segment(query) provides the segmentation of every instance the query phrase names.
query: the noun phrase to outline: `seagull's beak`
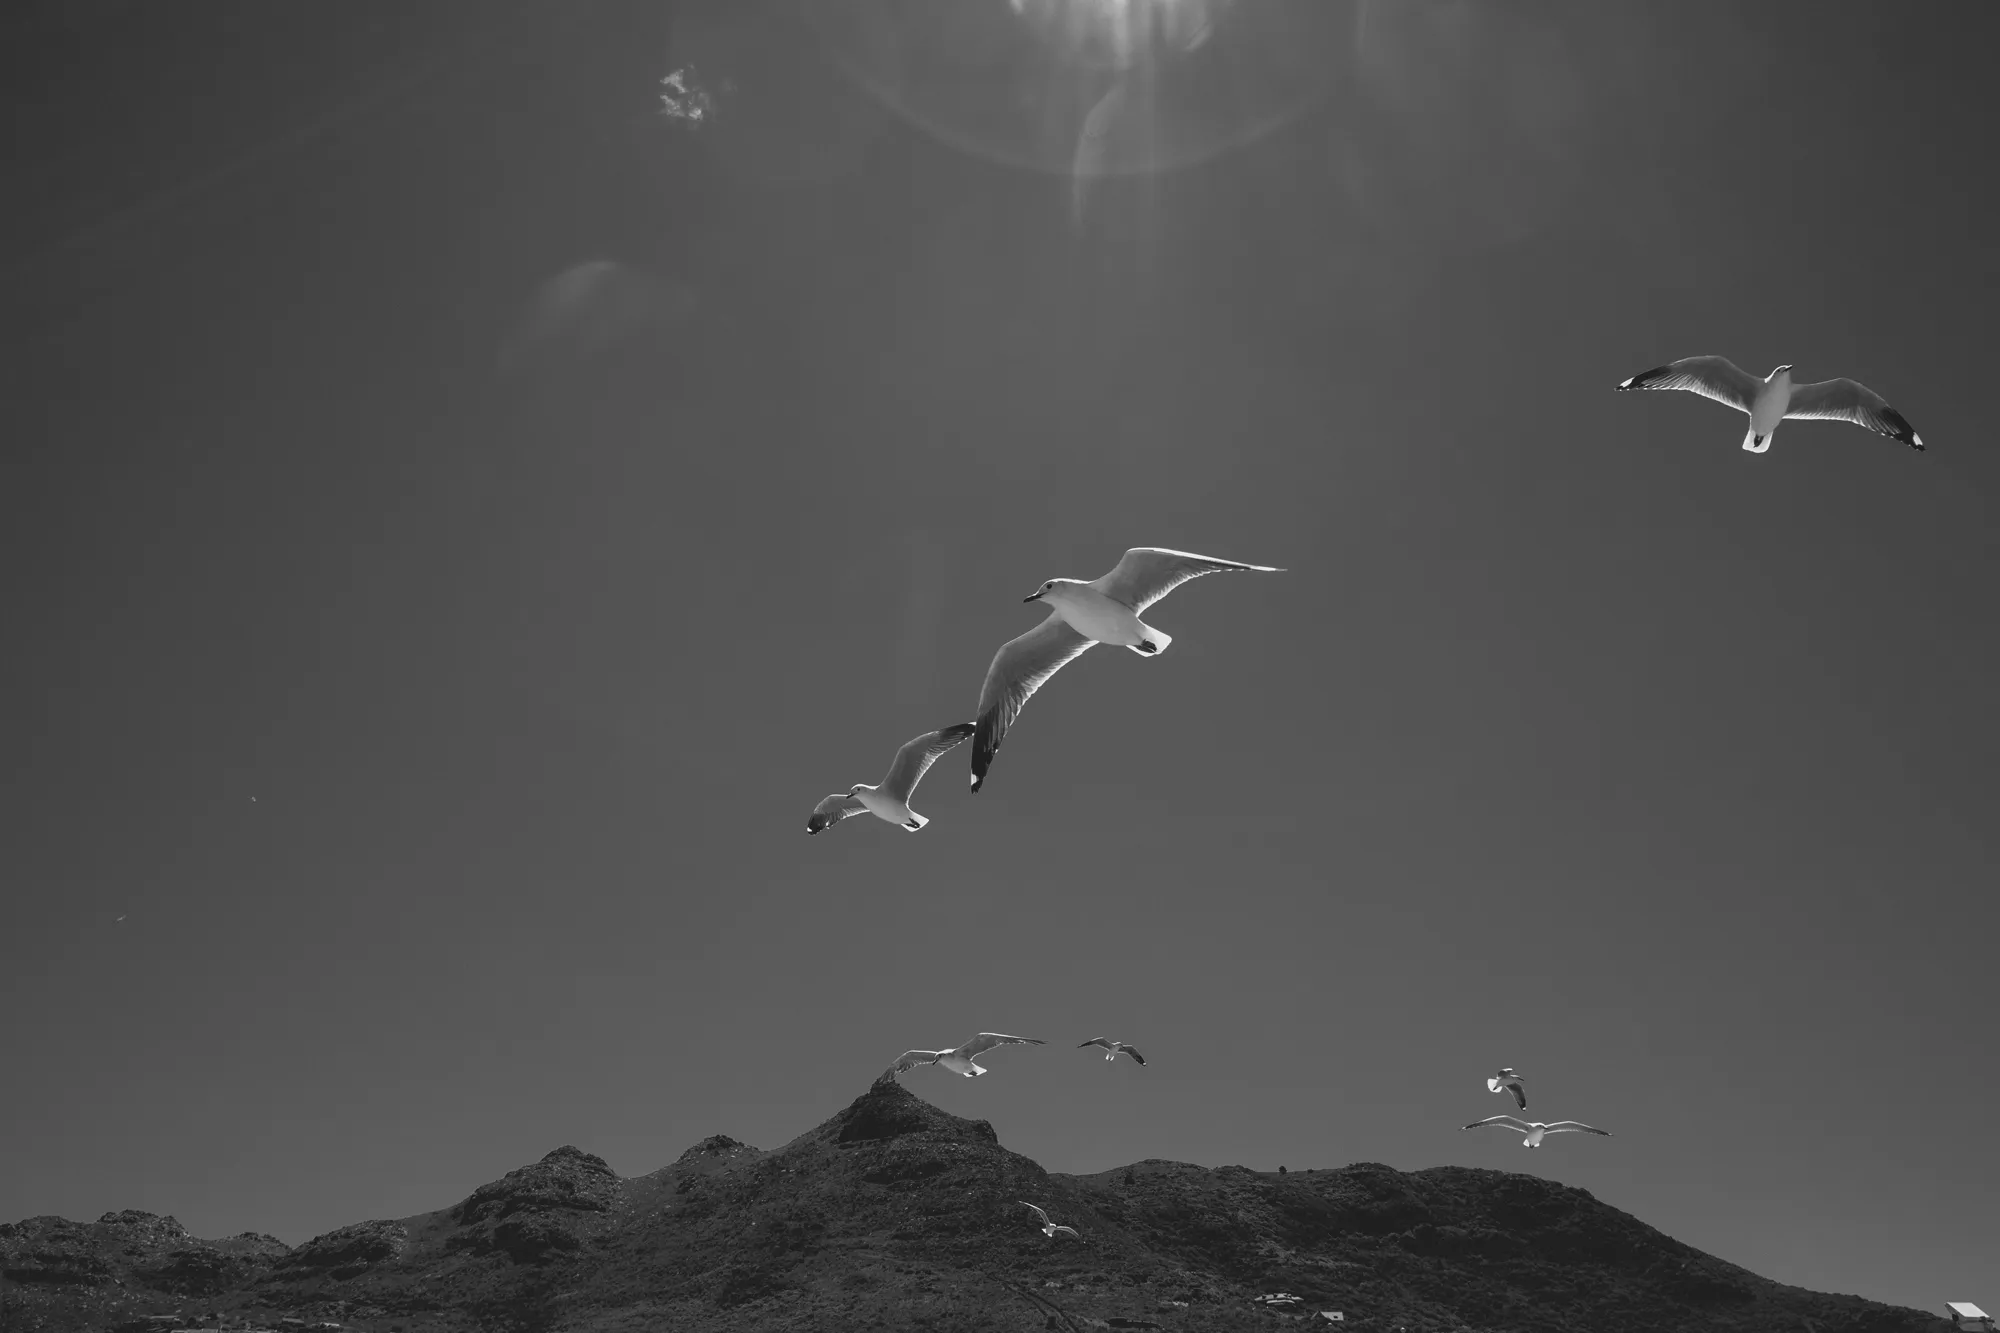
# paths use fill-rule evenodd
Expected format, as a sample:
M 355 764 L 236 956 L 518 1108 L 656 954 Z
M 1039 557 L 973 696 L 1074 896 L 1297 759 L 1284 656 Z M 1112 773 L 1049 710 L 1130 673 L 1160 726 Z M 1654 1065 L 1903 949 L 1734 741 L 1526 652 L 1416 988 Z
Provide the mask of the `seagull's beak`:
M 1038 590 L 1038 592 L 1023 599 L 1023 603 L 1029 603 L 1037 601 L 1042 597 L 1042 592 Z

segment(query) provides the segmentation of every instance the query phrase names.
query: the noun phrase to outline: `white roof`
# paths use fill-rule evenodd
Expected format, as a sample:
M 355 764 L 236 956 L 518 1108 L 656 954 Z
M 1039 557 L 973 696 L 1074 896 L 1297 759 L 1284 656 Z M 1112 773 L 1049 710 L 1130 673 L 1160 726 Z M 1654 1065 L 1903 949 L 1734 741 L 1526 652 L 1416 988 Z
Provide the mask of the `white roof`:
M 1947 1302 L 1948 1307 L 1958 1318 L 1984 1319 L 1989 1317 L 1977 1306 L 1968 1302 Z

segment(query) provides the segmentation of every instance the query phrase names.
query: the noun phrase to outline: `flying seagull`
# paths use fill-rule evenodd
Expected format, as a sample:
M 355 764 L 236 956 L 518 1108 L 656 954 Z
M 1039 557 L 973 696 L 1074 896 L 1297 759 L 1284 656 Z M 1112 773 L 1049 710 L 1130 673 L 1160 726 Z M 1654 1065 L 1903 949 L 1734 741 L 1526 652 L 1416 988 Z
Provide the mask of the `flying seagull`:
M 885 1082 L 916 1066 L 936 1064 L 967 1077 L 976 1077 L 989 1071 L 975 1062 L 977 1056 L 997 1047 L 1008 1044 L 1046 1044 L 1043 1040 L 993 1033 L 982 1033 L 955 1049 L 937 1050 L 910 1050 L 901 1055 L 876 1082 Z
M 1496 1075 L 1487 1079 L 1489 1092 L 1498 1093 L 1504 1089 L 1511 1092 L 1517 1103 L 1519 1109 L 1525 1110 L 1527 1105 L 1522 1077 L 1510 1067 L 1502 1067 Z
M 918 783 L 935 760 L 971 736 L 975 729 L 971 723 L 960 723 L 916 737 L 901 746 L 880 785 L 855 784 L 847 794 L 832 793 L 817 804 L 805 828 L 809 835 L 820 833 L 850 815 L 866 812 L 913 832 L 923 828 L 928 819 L 911 811 L 907 803 Z
M 1143 1056 L 1132 1045 L 1102 1037 L 1098 1037 L 1080 1044 L 1078 1049 L 1095 1046 L 1104 1048 L 1107 1053 L 1105 1057 L 1107 1061 L 1114 1060 L 1119 1053 L 1129 1054 L 1137 1063 L 1143 1066 L 1146 1062 Z
M 1066 1233 L 1073 1237 L 1080 1239 L 1080 1233 L 1074 1228 L 1053 1223 L 1044 1209 L 1027 1201 L 1020 1201 L 1040 1218 L 1042 1234 L 1052 1239 L 1059 1233 Z
M 1048 603 L 1051 613 L 1038 627 L 1004 644 L 993 657 L 981 691 L 970 788 L 977 793 L 1004 737 L 1026 702 L 1057 670 L 1098 642 L 1125 646 L 1144 656 L 1156 656 L 1169 646 L 1172 637 L 1141 622 L 1139 615 L 1185 581 L 1214 572 L 1284 572 L 1277 569 L 1160 548 L 1129 548 L 1112 571 L 1095 580 L 1052 579 L 1023 601 Z
M 1526 1136 L 1524 1146 L 1534 1148 L 1541 1146 L 1545 1134 L 1565 1132 L 1582 1132 L 1606 1136 L 1611 1133 L 1574 1121 L 1562 1121 L 1545 1124 L 1525 1121 L 1510 1115 L 1498 1115 L 1464 1125 L 1462 1129 L 1470 1129 L 1490 1125 L 1496 1125 L 1524 1132 Z
M 1758 454 L 1768 450 L 1777 425 L 1786 418 L 1846 420 L 1922 451 L 1925 447 L 1906 418 L 1877 394 L 1854 380 L 1844 378 L 1805 384 L 1792 384 L 1792 365 L 1781 365 L 1762 381 L 1721 356 L 1697 356 L 1682 359 L 1633 376 L 1617 386 L 1620 391 L 1644 389 L 1687 390 L 1740 410 L 1751 418 L 1741 448 Z

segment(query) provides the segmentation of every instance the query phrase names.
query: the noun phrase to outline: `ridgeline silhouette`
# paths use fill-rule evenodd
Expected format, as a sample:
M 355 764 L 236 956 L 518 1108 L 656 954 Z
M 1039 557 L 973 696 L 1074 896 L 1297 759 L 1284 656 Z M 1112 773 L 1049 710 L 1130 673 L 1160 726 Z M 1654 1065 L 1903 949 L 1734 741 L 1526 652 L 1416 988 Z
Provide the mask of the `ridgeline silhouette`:
M 1611 1333 L 1805 1330 L 1832 1333 L 1932 1333 L 1941 1320 L 1918 1311 L 1780 1285 L 1680 1243 L 1578 1189 L 1514 1173 L 1452 1166 L 1404 1173 L 1375 1163 L 1281 1173 L 1150 1160 L 1085 1177 L 1054 1174 L 1001 1146 L 990 1124 L 947 1115 L 894 1082 L 877 1085 L 820 1126 L 769 1152 L 715 1135 L 652 1174 L 622 1180 L 598 1156 L 564 1146 L 438 1212 L 344 1227 L 292 1249 L 268 1235 L 197 1241 L 170 1217 L 122 1211 L 85 1225 L 47 1216 L 0 1227 L 0 1328 L 50 1330 L 160 1328 L 175 1313 L 189 1326 L 274 1327 L 335 1320 L 351 1333 L 674 1329 L 683 1333 L 752 1329 L 1269 1329 L 1338 1309 L 1347 1328 L 1438 1333 Z M 1032 1199 L 1081 1235 L 1047 1237 L 1019 1201 Z

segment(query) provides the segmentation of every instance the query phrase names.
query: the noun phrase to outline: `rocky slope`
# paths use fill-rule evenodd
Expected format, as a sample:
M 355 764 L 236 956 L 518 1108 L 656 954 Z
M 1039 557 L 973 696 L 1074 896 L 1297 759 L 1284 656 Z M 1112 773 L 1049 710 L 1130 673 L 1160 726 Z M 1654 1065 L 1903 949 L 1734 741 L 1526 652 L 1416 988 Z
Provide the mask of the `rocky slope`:
M 1152 1160 L 1089 1177 L 1055 1175 L 1000 1146 L 990 1124 L 953 1117 L 888 1083 L 782 1148 L 765 1152 L 717 1135 L 654 1174 L 623 1180 L 593 1155 L 564 1146 L 436 1213 L 345 1227 L 291 1249 L 267 1235 L 197 1241 L 172 1219 L 126 1211 L 87 1225 L 46 1217 L 0 1227 L 0 1328 L 146 1328 L 145 1317 L 179 1313 L 190 1325 L 288 1328 L 328 1319 L 364 1333 L 473 1330 L 972 1329 L 1269 1329 L 1338 1309 L 1350 1329 L 1661 1333 L 1703 1330 L 1932 1333 L 1949 1325 L 1921 1312 L 1783 1286 L 1685 1246 L 1578 1190 L 1526 1175 L 1450 1167 L 1403 1173 L 1375 1163 L 1283 1175 Z M 1037 1202 L 1081 1237 L 1045 1237 L 1019 1200 Z M 1280 1291 L 1298 1299 L 1275 1304 L 1253 1298 Z

